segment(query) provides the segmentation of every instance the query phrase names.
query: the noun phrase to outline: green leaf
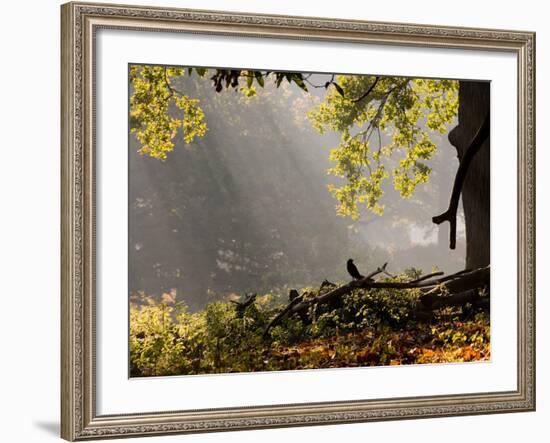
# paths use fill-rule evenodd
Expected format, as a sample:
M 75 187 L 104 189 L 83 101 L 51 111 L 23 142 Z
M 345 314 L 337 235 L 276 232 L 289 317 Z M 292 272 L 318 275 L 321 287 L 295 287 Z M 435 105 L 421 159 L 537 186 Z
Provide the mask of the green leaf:
M 263 88 L 264 86 L 264 78 L 261 72 L 259 71 L 255 71 L 254 73 L 256 80 L 261 87 Z
M 308 92 L 308 90 L 306 84 L 305 84 L 301 75 L 298 74 L 294 76 L 294 80 L 295 82 L 303 91 Z

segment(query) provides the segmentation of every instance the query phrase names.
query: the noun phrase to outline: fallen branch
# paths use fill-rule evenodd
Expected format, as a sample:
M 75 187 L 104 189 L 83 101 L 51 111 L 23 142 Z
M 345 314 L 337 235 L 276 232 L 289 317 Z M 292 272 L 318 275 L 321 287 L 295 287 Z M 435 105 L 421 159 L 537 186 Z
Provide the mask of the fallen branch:
M 388 264 L 388 262 L 386 262 L 380 267 L 379 267 L 374 271 L 369 274 L 361 280 L 359 281 L 370 280 L 372 281 L 372 277 L 373 277 L 381 273 L 385 273 L 386 272 L 386 268 Z
M 454 294 L 480 288 L 489 284 L 490 266 L 473 270 L 465 270 L 446 276 L 438 278 L 442 273 L 438 272 L 425 275 L 407 282 L 375 281 L 371 278 L 385 271 L 386 264 L 359 280 L 355 280 L 313 298 L 305 299 L 304 294 L 293 299 L 288 306 L 269 322 L 264 332 L 264 337 L 266 337 L 270 329 L 280 323 L 285 317 L 306 311 L 312 305 L 321 305 L 337 299 L 359 288 L 364 289 L 423 289 L 427 291 L 425 295 L 433 298 L 425 298 L 425 306 L 432 306 L 436 297 L 449 299 L 449 297 L 442 297 L 441 294 Z
M 444 275 L 444 272 L 440 271 L 439 272 L 435 272 L 430 274 L 425 275 L 409 282 L 410 283 L 418 283 L 427 280 L 436 276 L 439 276 Z
M 289 296 L 291 300 L 289 304 L 278 314 L 269 322 L 264 331 L 263 337 L 266 338 L 267 334 L 271 328 L 282 321 L 287 315 L 297 304 L 301 302 L 305 294 L 300 295 L 296 297 L 293 296 L 293 291 L 298 292 L 295 290 L 291 290 Z
M 246 298 L 243 302 L 233 300 L 229 300 L 234 304 L 235 304 L 235 309 L 239 317 L 242 317 L 247 308 L 254 303 L 255 299 L 256 301 L 257 294 L 254 293 Z

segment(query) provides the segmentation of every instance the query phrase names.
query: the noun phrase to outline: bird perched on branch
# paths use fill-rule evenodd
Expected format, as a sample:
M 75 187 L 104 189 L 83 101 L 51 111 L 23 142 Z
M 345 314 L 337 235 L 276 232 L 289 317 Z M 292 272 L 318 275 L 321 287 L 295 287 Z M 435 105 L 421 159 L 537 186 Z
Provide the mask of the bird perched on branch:
M 351 277 L 355 280 L 363 279 L 364 277 L 365 276 L 361 275 L 354 263 L 352 259 L 348 259 L 347 264 L 347 270 Z

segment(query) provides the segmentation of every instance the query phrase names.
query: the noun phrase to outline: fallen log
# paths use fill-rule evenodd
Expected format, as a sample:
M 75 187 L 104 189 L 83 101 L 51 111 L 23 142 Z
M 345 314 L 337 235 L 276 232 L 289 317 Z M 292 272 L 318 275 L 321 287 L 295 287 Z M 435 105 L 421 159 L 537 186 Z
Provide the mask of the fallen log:
M 484 299 L 488 299 L 488 297 L 480 297 L 479 293 L 474 289 L 469 289 L 469 290 L 447 296 L 443 296 L 438 294 L 424 294 L 420 299 L 421 306 L 425 310 L 435 310 L 443 307 L 458 306 L 463 306 L 468 303 L 476 304 L 483 301 Z
M 458 297 L 459 294 L 489 285 L 490 275 L 490 266 L 473 270 L 465 270 L 443 277 L 441 272 L 431 273 L 406 282 L 376 281 L 372 277 L 385 272 L 386 264 L 359 280 L 355 280 L 312 298 L 305 298 L 306 293 L 294 298 L 291 303 L 272 319 L 266 327 L 263 334 L 265 338 L 270 329 L 280 323 L 283 319 L 296 313 L 302 313 L 314 305 L 322 305 L 339 298 L 359 288 L 364 289 L 421 289 L 427 292 L 420 298 L 425 310 L 433 306 L 443 307 L 445 303 L 457 303 L 456 305 L 468 302 L 464 296 Z M 453 294 L 458 298 L 452 299 Z
M 473 289 L 467 291 L 446 296 L 443 296 L 439 294 L 424 294 L 421 298 L 417 309 L 413 313 L 414 318 L 423 321 L 429 321 L 433 318 L 433 314 L 435 310 L 447 307 L 455 307 L 457 306 L 464 307 L 469 304 L 475 308 L 481 308 L 487 311 L 490 309 L 490 296 L 480 296 L 479 291 Z

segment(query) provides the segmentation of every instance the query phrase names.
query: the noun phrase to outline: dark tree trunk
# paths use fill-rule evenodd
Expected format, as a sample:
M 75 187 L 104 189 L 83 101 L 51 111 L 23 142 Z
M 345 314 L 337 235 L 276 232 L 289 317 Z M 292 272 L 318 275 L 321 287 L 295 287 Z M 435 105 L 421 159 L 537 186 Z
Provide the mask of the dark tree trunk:
M 442 223 L 437 226 L 438 230 L 438 245 L 443 248 L 448 248 L 449 246 L 450 232 L 449 223 Z M 449 204 L 449 194 L 440 191 L 438 198 L 438 204 L 441 209 L 446 208 Z M 445 170 L 441 174 L 442 177 L 448 177 L 447 180 L 452 176 L 453 172 L 451 172 L 450 163 L 449 161 L 449 167 L 445 164 Z
M 473 159 L 468 170 L 462 189 L 462 199 L 465 219 L 466 235 L 466 268 L 473 269 L 490 265 L 490 137 L 483 144 Z M 490 109 L 490 82 L 481 82 L 461 81 L 459 87 L 459 95 L 460 101 L 458 115 L 459 125 L 450 132 L 449 139 L 452 145 L 456 147 L 459 160 L 461 161 L 472 139 L 481 126 Z

